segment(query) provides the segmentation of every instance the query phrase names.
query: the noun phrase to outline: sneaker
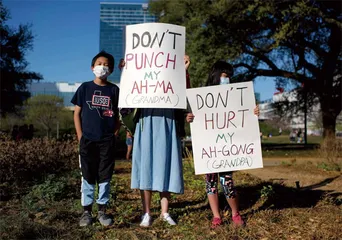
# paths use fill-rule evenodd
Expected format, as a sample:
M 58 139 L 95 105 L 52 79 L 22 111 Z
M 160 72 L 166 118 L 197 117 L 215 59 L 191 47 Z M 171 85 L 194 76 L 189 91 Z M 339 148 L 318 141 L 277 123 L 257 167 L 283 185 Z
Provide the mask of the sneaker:
M 97 219 L 98 219 L 102 226 L 106 226 L 104 227 L 111 226 L 113 224 L 113 220 L 106 214 L 105 213 L 104 211 L 98 211 Z
M 232 215 L 232 219 L 234 226 L 239 227 L 244 226 L 245 224 L 242 218 L 238 212 L 237 215 L 236 213 L 233 217 Z
M 146 213 L 142 216 L 142 220 L 140 224 L 141 227 L 147 227 L 151 226 L 152 222 L 152 217 L 148 214 L 150 213 Z
M 84 226 L 88 226 L 92 224 L 92 216 L 90 211 L 84 211 L 79 222 L 79 226 L 84 227 Z
M 211 224 L 211 229 L 213 229 L 217 228 L 217 227 L 222 225 L 222 221 L 221 218 L 217 217 L 214 217 Z
M 174 221 L 168 213 L 165 213 L 161 215 L 161 217 L 163 220 L 164 221 L 173 226 L 174 225 L 176 225 L 175 221 Z

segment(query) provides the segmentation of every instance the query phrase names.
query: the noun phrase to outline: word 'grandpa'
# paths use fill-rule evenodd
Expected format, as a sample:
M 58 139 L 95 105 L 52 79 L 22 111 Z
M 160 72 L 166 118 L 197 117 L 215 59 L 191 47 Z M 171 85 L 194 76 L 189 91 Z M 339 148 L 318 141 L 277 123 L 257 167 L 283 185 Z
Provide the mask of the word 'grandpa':
M 253 159 L 249 156 L 245 157 L 239 157 L 234 159 L 216 160 L 214 160 L 210 165 L 210 161 L 207 162 L 208 168 L 211 164 L 211 168 L 214 169 L 225 169 L 230 168 L 241 167 L 246 166 L 251 167 L 253 163 Z

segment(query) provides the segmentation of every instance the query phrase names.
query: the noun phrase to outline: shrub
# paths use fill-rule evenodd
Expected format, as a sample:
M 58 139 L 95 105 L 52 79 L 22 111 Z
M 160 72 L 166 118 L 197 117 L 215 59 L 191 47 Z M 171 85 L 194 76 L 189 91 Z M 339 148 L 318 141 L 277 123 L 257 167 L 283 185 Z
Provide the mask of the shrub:
M 0 138 L 0 182 L 17 182 L 28 181 L 36 179 L 40 179 L 47 174 L 52 173 L 57 173 L 78 168 L 78 155 L 77 142 L 74 140 L 60 141 L 45 138 L 41 139 L 37 138 L 29 141 L 20 141 L 18 142 L 10 140 L 2 135 Z
M 259 122 L 260 131 L 262 132 L 264 136 L 268 136 L 266 135 L 271 134 L 274 136 L 280 135 L 279 134 L 279 128 L 278 128 L 266 121 L 267 122 Z
M 47 176 L 44 182 L 37 184 L 33 186 L 28 194 L 23 197 L 24 201 L 27 206 L 37 204 L 42 207 L 41 199 L 46 203 L 53 201 L 60 201 L 64 199 L 70 199 L 79 197 L 79 188 L 81 181 L 80 173 L 78 171 L 74 171 L 62 175 L 64 176 L 56 176 L 55 174 L 51 174 Z
M 342 140 L 340 139 L 332 138 L 328 138 L 323 141 L 318 150 L 318 154 L 322 159 L 326 160 L 325 162 L 321 163 L 319 167 L 321 167 L 327 170 L 334 170 L 341 171 L 342 169 Z

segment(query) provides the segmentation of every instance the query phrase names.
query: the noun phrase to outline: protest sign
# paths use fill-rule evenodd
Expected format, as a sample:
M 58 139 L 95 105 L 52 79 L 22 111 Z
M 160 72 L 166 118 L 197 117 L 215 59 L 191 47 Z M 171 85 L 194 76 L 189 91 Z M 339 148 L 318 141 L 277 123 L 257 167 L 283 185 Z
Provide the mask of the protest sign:
M 193 113 L 195 117 L 191 125 L 191 133 L 193 154 L 196 174 L 210 173 L 243 170 L 263 167 L 260 139 L 260 134 L 258 122 L 258 117 L 254 114 L 255 100 L 253 86 L 252 82 L 239 83 L 199 88 L 187 89 L 187 96 Z
M 125 66 L 122 71 L 120 85 L 119 107 L 124 108 L 175 108 L 186 109 L 186 74 L 184 61 L 185 47 L 185 27 L 175 25 L 158 23 L 146 23 L 142 24 L 130 25 L 126 27 L 126 33 Z

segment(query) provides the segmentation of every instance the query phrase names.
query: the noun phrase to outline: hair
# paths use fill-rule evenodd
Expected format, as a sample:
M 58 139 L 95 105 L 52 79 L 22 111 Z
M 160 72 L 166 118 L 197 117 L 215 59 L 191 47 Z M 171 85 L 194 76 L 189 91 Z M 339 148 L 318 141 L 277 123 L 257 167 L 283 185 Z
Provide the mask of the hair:
M 207 80 L 206 86 L 219 85 L 220 83 L 220 78 L 222 73 L 225 73 L 229 76 L 227 77 L 232 77 L 234 73 L 233 66 L 225 61 L 220 60 L 216 62 L 215 62 L 212 67 Z
M 99 57 L 103 57 L 108 59 L 109 63 L 109 67 L 112 72 L 114 69 L 115 62 L 114 57 L 110 54 L 104 51 L 99 52 L 92 60 L 91 65 L 93 68 L 96 61 Z

